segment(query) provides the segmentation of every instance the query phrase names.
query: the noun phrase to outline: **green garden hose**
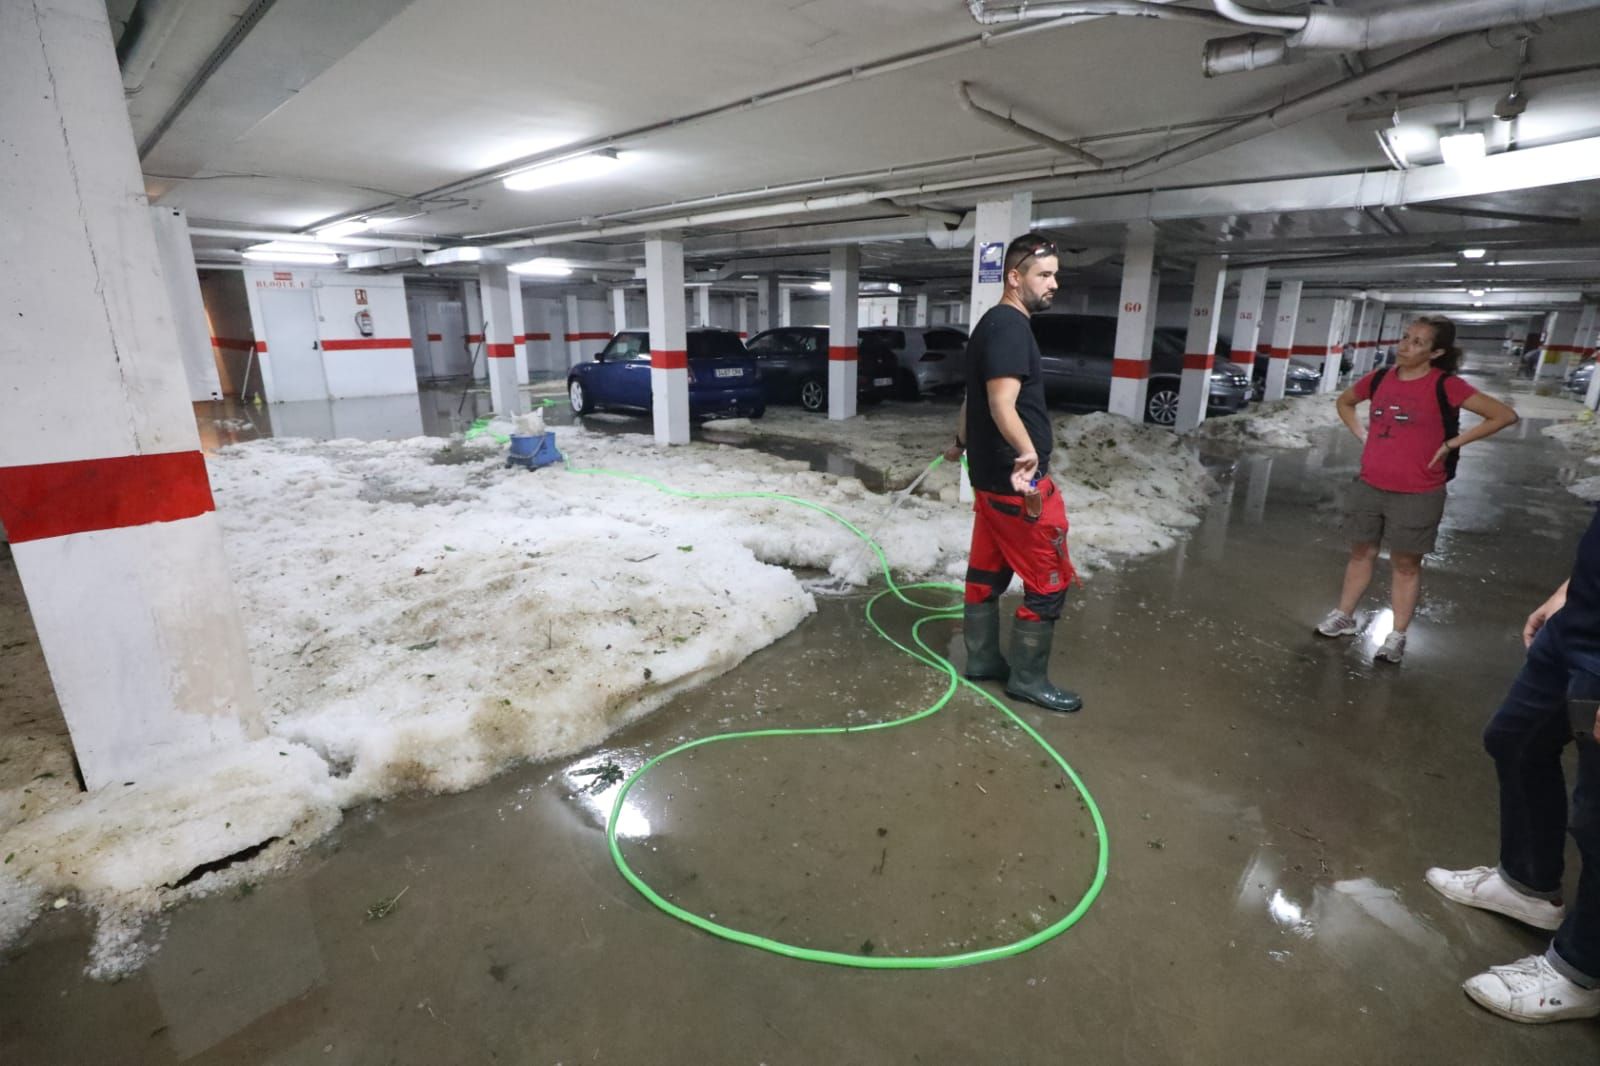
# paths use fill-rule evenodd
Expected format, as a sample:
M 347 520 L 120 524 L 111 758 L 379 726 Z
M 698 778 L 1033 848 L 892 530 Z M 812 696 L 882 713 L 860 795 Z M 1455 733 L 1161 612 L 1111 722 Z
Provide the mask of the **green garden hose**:
M 947 677 L 949 685 L 936 701 L 920 711 L 892 720 L 864 725 L 804 728 L 774 728 L 723 733 L 682 743 L 647 761 L 624 781 L 614 800 L 607 822 L 607 838 L 612 858 L 622 876 L 654 906 L 689 925 L 726 940 L 795 959 L 865 969 L 896 970 L 942 969 L 999 960 L 1020 954 L 1055 938 L 1078 922 L 1102 890 L 1108 867 L 1108 839 L 1103 817 L 1088 790 L 1074 769 L 1031 725 L 1000 700 L 960 676 L 955 667 L 925 643 L 920 632 L 926 623 L 961 618 L 960 599 L 948 604 L 925 604 L 906 595 L 908 591 L 926 589 L 960 593 L 963 586 L 948 582 L 925 582 L 901 586 L 896 582 L 882 548 L 859 528 L 827 507 L 802 498 L 771 492 L 695 492 L 673 489 L 650 477 L 609 470 L 569 468 L 569 473 L 617 478 L 642 483 L 671 496 L 704 501 L 754 499 L 781 501 L 823 514 L 862 540 L 876 553 L 887 587 L 867 601 L 866 618 L 873 630 L 897 649 Z M 687 910 L 662 897 L 630 867 L 617 841 L 618 820 L 630 791 L 651 769 L 672 756 L 701 746 L 728 741 L 775 737 L 815 736 L 863 733 L 898 727 L 940 712 L 962 686 L 990 702 L 1046 752 L 1075 787 L 1093 821 L 1098 848 L 1094 880 L 1079 900 L 1065 915 L 1047 927 L 1011 943 L 955 954 L 920 956 L 867 955 L 807 948 L 727 926 Z M 887 595 L 926 613 L 911 627 L 916 650 L 899 643 L 878 624 L 873 608 Z M 929 465 L 930 471 L 942 462 L 942 456 Z

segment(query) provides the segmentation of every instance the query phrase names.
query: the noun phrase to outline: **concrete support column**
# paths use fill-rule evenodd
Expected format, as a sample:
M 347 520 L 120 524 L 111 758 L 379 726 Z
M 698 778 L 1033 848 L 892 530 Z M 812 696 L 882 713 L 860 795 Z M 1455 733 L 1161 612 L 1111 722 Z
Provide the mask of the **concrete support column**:
M 920 327 L 925 327 L 929 325 L 929 295 L 925 292 L 920 292 L 915 295 L 913 325 Z
M 1537 382 L 1543 375 L 1547 365 L 1555 363 L 1559 358 L 1559 353 L 1556 349 L 1559 343 L 1558 330 L 1563 332 L 1564 318 L 1571 318 L 1555 311 L 1551 311 L 1545 317 L 1540 334 L 1540 352 L 1533 369 L 1533 379 Z
M 1108 410 L 1137 422 L 1143 419 L 1148 383 L 1150 348 L 1146 340 L 1152 335 L 1155 312 L 1152 286 L 1155 245 L 1155 227 L 1146 221 L 1129 225 L 1124 244 L 1123 270 Z
M 526 385 L 530 382 L 529 369 L 528 339 L 525 317 L 525 306 L 523 302 L 521 276 L 508 270 L 508 290 L 510 313 L 510 328 L 513 336 L 515 377 L 518 385 Z
M 689 442 L 688 373 L 684 291 L 683 244 L 676 235 L 651 234 L 645 242 L 648 317 L 650 334 L 652 407 L 655 440 L 658 445 L 684 444 Z
M 1352 302 L 1346 298 L 1335 298 L 1327 318 L 1326 332 L 1318 351 L 1322 360 L 1322 376 L 1318 392 L 1326 394 L 1338 392 L 1343 339 L 1347 329 Z
M 1374 368 L 1380 345 L 1381 328 L 1385 317 L 1386 305 L 1383 301 L 1368 301 L 1363 311 L 1360 327 L 1356 336 L 1356 350 L 1354 372 L 1356 378 L 1363 376 Z
M 1240 275 L 1239 293 L 1231 338 L 1230 359 L 1238 370 L 1253 378 L 1256 352 L 1264 306 L 1268 274 L 1267 267 L 1245 269 Z
M 1225 280 L 1225 262 L 1220 256 L 1206 256 L 1197 261 L 1183 360 L 1183 369 L 1178 412 L 1175 427 L 1179 432 L 1186 432 L 1199 426 L 1205 418 Z
M 1583 305 L 1582 321 L 1587 323 L 1587 328 L 1580 328 L 1577 343 L 1581 348 L 1580 358 L 1594 357 L 1600 344 L 1600 306 L 1593 302 L 1588 302 Z M 1592 376 L 1585 398 L 1585 404 L 1592 410 L 1600 405 L 1600 373 Z
M 860 251 L 856 244 L 830 249 L 828 416 L 830 420 L 841 420 L 854 417 L 857 411 L 859 300 L 859 273 Z
M 1297 280 L 1281 282 L 1274 318 L 1273 336 L 1271 340 L 1267 373 L 1263 396 L 1264 402 L 1284 399 L 1288 371 L 1294 347 L 1303 282 Z
M 150 210 L 162 275 L 169 298 L 191 402 L 221 399 L 221 387 L 185 213 L 177 209 L 153 206 Z
M 780 287 L 778 304 L 779 308 L 779 325 L 786 327 L 792 325 L 792 290 L 785 287 Z
M 748 296 L 738 295 L 736 302 L 736 329 L 742 339 L 747 339 L 750 335 L 750 301 Z
M 576 366 L 583 360 L 582 347 L 582 329 L 578 295 L 569 293 L 564 299 L 565 338 L 567 345 L 569 367 Z
M 1398 344 L 1405 325 L 1405 311 L 1397 309 L 1385 311 L 1379 329 L 1374 358 L 1374 365 L 1387 363 L 1394 347 Z
M 1563 316 L 1564 327 L 1570 322 L 1570 328 L 1561 329 L 1562 335 L 1555 347 L 1558 354 L 1557 377 L 1563 380 L 1567 368 L 1577 362 L 1581 357 L 1584 350 L 1585 338 L 1593 326 L 1594 318 L 1594 304 L 1584 303 L 1579 314 L 1575 318 L 1570 312 Z
M 49 3 L 0 3 L 0 95 L 6 111 L 0 181 L 7 213 L 6 239 L 0 242 L 0 517 L 86 784 L 93 790 L 142 778 L 152 766 L 187 754 L 264 735 L 245 640 L 194 418 L 183 360 L 127 113 L 105 5 L 97 0 L 55 0 Z
M 510 297 L 510 274 L 504 264 L 484 264 L 479 267 L 479 287 L 483 301 L 485 321 L 483 349 L 489 369 L 492 409 L 499 414 L 514 416 L 523 412 L 524 408 L 516 377 L 515 348 Z
M 484 317 L 481 293 L 477 281 L 463 281 L 462 286 L 462 301 L 466 334 L 463 340 L 471 363 L 473 379 L 480 382 L 488 380 L 488 363 L 483 349 L 484 335 Z
M 973 263 L 971 275 L 970 310 L 969 324 L 974 328 L 985 312 L 1000 302 L 1004 289 L 1004 251 L 1010 241 L 1031 230 L 1032 208 L 1032 193 L 1018 193 L 1005 200 L 980 201 L 976 208 Z
M 696 325 L 700 327 L 709 327 L 711 323 L 710 299 L 711 293 L 708 284 L 695 287 Z
M 618 287 L 611 290 L 611 298 L 613 325 L 613 333 L 619 333 L 627 329 L 626 298 L 627 294 L 625 289 Z
M 1362 331 L 1365 326 L 1369 312 L 1369 301 L 1362 299 L 1353 299 L 1351 303 L 1346 340 L 1351 352 L 1352 374 L 1358 377 L 1362 372 L 1362 350 L 1361 343 Z
M 756 331 L 760 332 L 777 327 L 779 323 L 780 290 L 778 277 L 774 274 L 761 275 L 757 285 L 757 300 Z

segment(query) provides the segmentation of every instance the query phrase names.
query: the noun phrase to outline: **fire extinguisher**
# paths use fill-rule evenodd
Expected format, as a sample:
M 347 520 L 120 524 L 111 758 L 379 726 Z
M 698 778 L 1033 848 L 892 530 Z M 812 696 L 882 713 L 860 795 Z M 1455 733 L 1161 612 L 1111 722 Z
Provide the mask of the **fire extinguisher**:
M 357 328 L 362 337 L 372 337 L 374 333 L 373 319 L 369 310 L 363 309 L 355 313 L 354 320 Z

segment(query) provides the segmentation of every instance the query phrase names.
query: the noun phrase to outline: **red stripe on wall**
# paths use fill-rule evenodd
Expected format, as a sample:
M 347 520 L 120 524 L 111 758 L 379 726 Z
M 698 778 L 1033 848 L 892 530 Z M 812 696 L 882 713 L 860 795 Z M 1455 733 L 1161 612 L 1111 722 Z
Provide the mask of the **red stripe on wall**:
M 659 370 L 686 370 L 688 366 L 686 351 L 658 351 L 652 350 L 651 359 L 651 368 Z
M 411 337 L 403 338 L 381 338 L 333 339 L 321 341 L 321 348 L 325 351 L 396 349 L 413 347 Z
M 1290 348 L 1269 348 L 1269 355 L 1271 359 L 1289 359 L 1292 353 Z
M 1112 374 L 1113 378 L 1138 379 L 1148 378 L 1149 370 L 1148 361 L 1140 359 L 1113 359 Z
M 489 358 L 514 358 L 515 354 L 515 345 L 510 343 L 490 343 L 486 345 L 486 353 Z
M 469 343 L 478 343 L 483 341 L 484 337 L 482 333 L 468 333 L 465 340 Z
M 1387 339 L 1381 339 L 1377 342 L 1381 345 L 1393 345 L 1398 344 L 1400 338 L 1389 338 Z
M 225 350 L 237 350 L 248 351 L 255 347 L 255 341 L 248 339 L 243 339 L 212 337 L 211 342 L 213 347 Z
M 749 337 L 749 333 L 746 331 L 740 331 L 738 336 L 742 339 L 746 339 Z
M 1213 368 L 1215 360 L 1214 354 L 1184 354 L 1183 359 L 1183 370 L 1209 370 Z
M 852 362 L 857 361 L 859 349 L 855 346 L 830 346 L 828 350 L 828 361 Z
M 215 510 L 203 456 L 197 450 L 0 468 L 0 519 L 12 544 L 91 531 L 130 527 L 189 518 Z
M 552 336 L 549 332 L 531 333 L 526 335 L 527 341 L 550 341 Z
M 609 340 L 614 335 L 609 332 L 570 332 L 565 334 L 565 340 L 570 341 L 603 340 Z
M 1295 355 L 1317 356 L 1321 357 L 1335 353 L 1335 349 L 1327 346 L 1305 345 L 1295 345 L 1291 353 Z

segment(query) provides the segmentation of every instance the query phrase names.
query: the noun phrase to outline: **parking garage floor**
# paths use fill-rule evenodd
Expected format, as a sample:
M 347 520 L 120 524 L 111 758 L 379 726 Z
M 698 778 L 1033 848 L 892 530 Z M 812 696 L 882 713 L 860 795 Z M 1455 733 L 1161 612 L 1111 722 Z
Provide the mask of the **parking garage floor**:
M 401 800 L 355 813 L 287 875 L 164 915 L 160 950 L 137 976 L 106 986 L 82 976 L 90 929 L 73 910 L 45 916 L 0 965 L 0 1060 L 18 1063 L 1224 1063 L 1592 1063 L 1600 1052 L 1600 1027 L 1584 1022 L 1536 1028 L 1499 1021 L 1471 1005 L 1457 987 L 1466 976 L 1541 948 L 1535 932 L 1442 901 L 1421 880 L 1424 867 L 1494 861 L 1495 781 L 1478 733 L 1520 660 L 1520 621 L 1565 577 L 1587 510 L 1562 487 L 1561 469 L 1577 463 L 1528 419 L 1464 459 L 1403 667 L 1370 663 L 1385 618 L 1354 643 L 1319 642 L 1309 631 L 1334 596 L 1342 566 L 1335 498 L 1357 461 L 1355 442 L 1332 430 L 1312 450 L 1217 458 L 1233 469 L 1204 523 L 1176 548 L 1094 577 L 1073 600 L 1057 643 L 1056 671 L 1085 695 L 1087 710 L 1070 718 L 1026 713 L 1081 773 L 1109 827 L 1110 876 L 1086 918 L 1058 939 L 1009 961 L 941 972 L 871 973 L 790 961 L 713 939 L 654 911 L 611 866 L 603 834 L 605 765 L 631 766 L 681 739 L 735 728 L 880 719 L 922 707 L 942 690 L 940 679 L 869 635 L 858 596 L 829 599 L 798 631 L 579 759 L 518 769 L 464 795 Z M 1094 828 L 1070 789 L 982 702 L 963 696 L 932 720 L 857 737 L 722 744 L 665 765 L 636 789 L 623 830 L 623 850 L 645 878 L 685 907 L 785 941 L 866 954 L 943 953 L 1014 940 L 1065 912 L 1091 882 Z

